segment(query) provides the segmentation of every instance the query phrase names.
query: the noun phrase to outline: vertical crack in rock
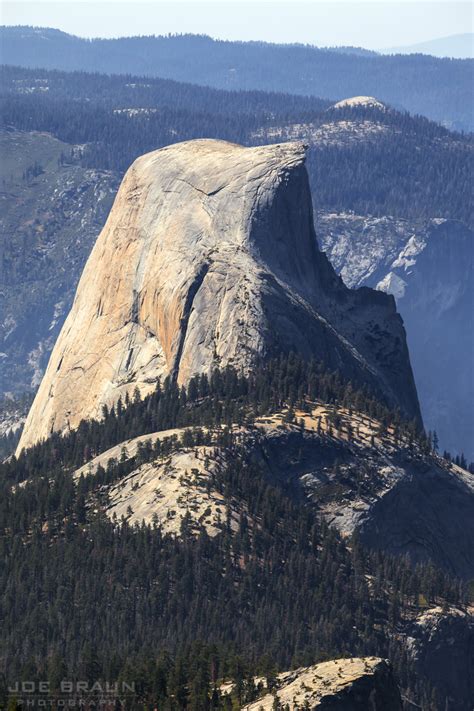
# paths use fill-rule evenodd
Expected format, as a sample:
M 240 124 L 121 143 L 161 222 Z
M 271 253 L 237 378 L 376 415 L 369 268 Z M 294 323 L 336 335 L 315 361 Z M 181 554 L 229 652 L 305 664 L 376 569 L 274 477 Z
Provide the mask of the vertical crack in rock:
M 128 371 L 133 355 L 134 350 L 135 349 L 131 348 L 128 354 L 125 366 L 125 371 Z
M 206 261 L 201 267 L 190 286 L 187 293 L 179 328 L 179 342 L 171 371 L 171 375 L 174 380 L 178 380 L 179 371 L 187 333 L 188 329 L 189 320 L 195 298 L 210 268 L 210 264 Z
M 133 291 L 133 297 L 130 316 L 130 320 L 132 323 L 139 324 L 139 300 L 140 296 L 137 290 L 135 288 Z

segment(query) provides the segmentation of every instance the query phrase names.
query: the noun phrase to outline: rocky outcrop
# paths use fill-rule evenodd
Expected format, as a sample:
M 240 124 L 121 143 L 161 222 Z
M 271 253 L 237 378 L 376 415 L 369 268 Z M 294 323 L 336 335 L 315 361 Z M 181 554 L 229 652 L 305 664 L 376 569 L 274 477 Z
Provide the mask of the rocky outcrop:
M 372 217 L 344 213 L 338 214 L 319 213 L 316 220 L 318 237 L 332 263 L 349 287 L 368 286 L 393 294 L 404 321 L 412 364 L 426 428 L 437 431 L 441 446 L 454 454 L 464 452 L 469 461 L 474 459 L 474 420 L 472 410 L 474 395 L 474 378 L 472 364 L 474 360 L 474 305 L 473 231 L 459 221 L 439 219 L 409 220 L 391 217 Z
M 153 390 L 159 377 L 172 376 L 184 384 L 194 373 L 209 372 L 216 366 L 232 365 L 244 371 L 263 358 L 281 351 L 293 350 L 321 360 L 355 382 L 367 385 L 391 406 L 399 406 L 409 417 L 419 417 L 418 403 L 407 352 L 403 327 L 392 297 L 363 288 L 353 292 L 344 286 L 318 248 L 314 232 L 310 195 L 302 144 L 286 144 L 249 148 L 214 140 L 198 140 L 170 146 L 139 158 L 127 172 L 107 222 L 91 254 L 79 284 L 74 304 L 54 349 L 46 373 L 26 423 L 19 449 L 27 447 L 54 432 L 76 427 L 83 418 L 100 418 L 102 406 L 111 404 L 137 387 L 143 395 Z
M 189 520 L 189 525 L 198 530 L 205 529 L 209 536 L 216 536 L 228 522 L 232 529 L 238 529 L 239 511 L 229 511 L 224 496 L 211 485 L 215 476 L 226 465 L 227 459 L 225 451 L 203 446 L 190 449 L 184 448 L 169 455 L 165 460 L 160 462 L 154 461 L 139 466 L 106 490 L 107 499 L 106 514 L 113 521 L 120 522 L 124 517 L 130 525 L 159 523 L 164 534 L 180 535 L 184 519 Z
M 344 99 L 334 104 L 332 108 L 335 109 L 340 109 L 350 107 L 356 107 L 373 108 L 384 111 L 387 110 L 386 105 L 374 97 L 370 96 L 355 96 L 350 98 Z
M 305 431 L 301 433 L 298 426 L 285 424 L 279 416 L 259 425 L 266 435 L 260 443 L 262 458 L 272 479 L 290 483 L 296 491 L 302 491 L 313 503 L 329 524 L 335 527 L 345 536 L 358 532 L 359 537 L 366 546 L 399 555 L 408 555 L 413 562 L 431 562 L 455 576 L 469 580 L 474 578 L 474 475 L 437 457 L 423 455 L 416 446 L 396 441 L 390 431 L 381 436 L 379 423 L 361 414 L 338 410 L 339 430 L 332 426 L 328 433 L 328 423 L 335 415 L 328 406 L 317 406 L 312 413 L 296 413 L 305 420 Z
M 381 435 L 380 423 L 362 414 L 315 403 L 309 412 L 297 411 L 298 424 L 287 423 L 284 412 L 256 419 L 250 426 L 233 426 L 234 438 L 253 462 L 257 461 L 272 483 L 280 482 L 295 498 L 305 497 L 324 520 L 346 537 L 356 532 L 367 547 L 410 557 L 413 562 L 431 562 L 455 576 L 469 580 L 474 578 L 474 475 L 437 457 L 423 455 L 415 445 L 399 441 L 390 430 Z M 124 515 L 131 523 L 150 523 L 156 518 L 168 533 L 179 533 L 182 517 L 188 512 L 195 524 L 205 527 L 210 535 L 216 534 L 222 521 L 221 497 L 212 487 L 213 473 L 225 470 L 228 450 L 214 445 L 211 452 L 205 447 L 196 447 L 191 451 L 181 447 L 166 459 L 132 467 L 127 475 L 106 491 L 106 513 L 119 519 Z M 174 438 L 180 441 L 186 429 L 175 429 L 141 436 L 118 445 L 99 455 L 78 470 L 77 476 L 95 473 L 99 465 L 106 468 L 108 460 L 132 459 L 148 439 L 151 448 L 157 439 Z
M 360 522 L 359 531 L 361 541 L 368 546 L 385 550 L 395 555 L 407 553 L 414 562 L 431 561 L 452 575 L 469 580 L 474 577 L 474 476 L 468 472 L 454 467 L 450 469 L 435 462 L 402 455 L 393 457 L 391 464 L 399 475 L 388 491 L 374 501 L 370 514 Z
M 244 711 L 269 711 L 275 707 L 275 703 L 282 705 L 277 708 L 287 708 L 292 711 L 298 709 L 308 709 L 317 711 L 401 711 L 402 707 L 400 694 L 389 661 L 374 657 L 332 660 L 279 675 L 275 693 L 267 694 L 256 701 L 243 707 Z

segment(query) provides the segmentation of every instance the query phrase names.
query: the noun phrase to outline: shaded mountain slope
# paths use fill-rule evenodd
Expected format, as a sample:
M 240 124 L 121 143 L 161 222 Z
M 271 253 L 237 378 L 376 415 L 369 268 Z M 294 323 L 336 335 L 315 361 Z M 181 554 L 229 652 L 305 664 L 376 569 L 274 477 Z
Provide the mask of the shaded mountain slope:
M 471 521 L 474 508 L 474 475 L 440 458 L 428 457 L 405 437 L 400 437 L 392 427 L 384 429 L 381 422 L 361 413 L 315 403 L 295 412 L 295 423 L 288 422 L 288 412 L 255 419 L 249 427 L 234 426 L 233 441 L 241 446 L 253 462 L 258 461 L 270 481 L 277 481 L 296 497 L 304 497 L 327 522 L 345 536 L 357 533 L 364 545 L 396 555 L 408 555 L 414 563 L 430 561 L 457 577 L 474 579 L 474 528 Z M 210 535 L 216 535 L 225 520 L 221 498 L 211 487 L 217 471 L 224 472 L 229 465 L 225 447 L 193 446 L 179 445 L 192 435 L 192 428 L 152 433 L 118 444 L 85 464 L 76 472 L 75 477 L 95 475 L 99 469 L 129 461 L 127 475 L 104 492 L 103 502 L 109 517 L 119 520 L 123 517 L 132 524 L 159 522 L 166 531 L 179 532 L 184 515 L 189 515 L 192 523 L 205 526 Z M 153 451 L 161 449 L 167 442 L 174 447 L 173 453 L 163 459 L 153 457 Z M 144 458 L 143 464 L 133 467 L 133 462 Z M 236 502 L 233 517 L 240 506 Z
M 0 350 L 1 392 L 20 393 L 38 388 L 52 348 L 71 304 L 79 275 L 110 209 L 117 187 L 117 178 L 108 171 L 82 168 L 79 161 L 80 148 L 60 141 L 45 133 L 9 130 L 0 133 L 0 150 L 2 157 L 0 172 L 0 195 L 1 205 L 0 228 L 0 275 L 1 289 Z

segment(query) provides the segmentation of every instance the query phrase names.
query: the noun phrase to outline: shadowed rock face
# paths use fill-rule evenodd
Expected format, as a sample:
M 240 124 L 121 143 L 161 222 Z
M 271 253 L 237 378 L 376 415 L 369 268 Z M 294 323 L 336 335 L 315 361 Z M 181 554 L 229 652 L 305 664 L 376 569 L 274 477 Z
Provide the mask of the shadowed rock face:
M 456 453 L 464 452 L 468 461 L 474 459 L 474 415 L 472 407 L 474 396 L 474 293 L 473 230 L 456 220 L 430 219 L 409 220 L 392 217 L 372 217 L 350 214 L 320 213 L 317 217 L 317 232 L 323 249 L 348 286 L 355 287 L 363 285 L 376 288 L 394 295 L 406 328 L 409 348 L 425 426 L 438 434 L 441 448 Z
M 305 419 L 305 432 L 300 433 L 298 425 L 283 424 L 281 416 L 274 415 L 271 425 L 259 425 L 266 433 L 254 450 L 254 457 L 259 455 L 270 480 L 290 485 L 291 490 L 308 498 L 328 523 L 338 529 L 345 538 L 357 532 L 361 543 L 370 548 L 383 550 L 393 555 L 408 556 L 414 564 L 430 562 L 454 576 L 468 581 L 474 579 L 474 475 L 437 457 L 423 456 L 417 447 L 397 444 L 392 440 L 377 437 L 378 423 L 362 424 L 361 415 L 339 411 L 343 421 L 352 423 L 354 435 L 350 441 L 340 434 L 317 436 L 318 420 L 325 422 L 327 410 L 319 405 L 311 415 L 297 414 Z
M 453 708 L 457 711 L 472 711 L 472 702 L 474 694 L 474 611 L 472 607 L 463 610 L 456 608 L 447 608 L 435 607 L 419 615 L 405 631 L 408 651 L 416 670 L 431 681 L 438 691 L 441 699 L 447 698 L 446 708 Z
M 86 265 L 71 310 L 51 356 L 50 362 L 25 426 L 20 449 L 48 436 L 52 432 L 76 427 L 81 419 L 99 417 L 104 404 L 110 405 L 137 387 L 144 394 L 154 389 L 157 379 L 170 374 L 183 384 L 195 373 L 210 372 L 214 366 L 230 365 L 247 370 L 259 360 L 281 351 L 295 350 L 305 356 L 317 358 L 359 384 L 367 384 L 390 405 L 399 406 L 408 416 L 419 418 L 419 408 L 400 317 L 396 312 L 393 297 L 364 288 L 354 291 L 346 288 L 318 248 L 314 232 L 310 194 L 302 144 L 285 144 L 247 148 L 217 140 L 198 140 L 170 146 L 139 158 L 127 172 L 107 222 Z
M 234 441 L 240 444 L 251 461 L 259 466 L 270 482 L 282 486 L 286 493 L 299 501 L 304 500 L 331 526 L 346 538 L 357 532 L 359 540 L 369 548 L 407 557 L 414 563 L 430 562 L 453 576 L 469 581 L 474 579 L 474 475 L 435 456 L 424 455 L 416 444 L 398 441 L 392 433 L 381 434 L 380 422 L 358 412 L 338 408 L 340 430 L 335 429 L 327 421 L 334 409 L 322 403 L 314 403 L 312 407 L 296 411 L 297 423 L 287 423 L 285 411 L 255 419 L 250 427 L 234 426 Z M 181 520 L 185 515 L 204 525 L 209 535 L 217 534 L 216 515 L 221 497 L 211 486 L 214 472 L 224 471 L 229 461 L 227 448 L 214 446 L 204 455 L 205 447 L 193 447 L 191 451 L 184 447 L 166 460 L 139 465 L 118 482 L 108 487 L 109 502 L 106 512 L 109 518 L 126 516 L 130 524 L 152 523 L 155 515 L 166 532 L 179 533 Z M 181 440 L 186 428 L 146 434 L 118 444 L 87 462 L 76 473 L 76 477 L 96 472 L 99 465 L 106 468 L 108 461 L 134 457 L 140 445 L 173 436 Z M 177 513 L 171 521 L 167 515 L 169 508 Z M 187 504 L 191 498 L 196 506 L 191 510 Z M 208 516 L 200 518 L 207 508 Z

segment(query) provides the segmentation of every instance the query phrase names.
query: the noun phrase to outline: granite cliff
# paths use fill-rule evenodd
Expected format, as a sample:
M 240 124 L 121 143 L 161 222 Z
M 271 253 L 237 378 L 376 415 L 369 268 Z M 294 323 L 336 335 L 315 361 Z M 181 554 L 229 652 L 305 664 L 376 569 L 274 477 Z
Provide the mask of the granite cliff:
M 294 350 L 308 358 L 315 357 L 359 385 L 366 385 L 390 406 L 399 407 L 407 417 L 421 417 L 402 324 L 392 296 L 366 289 L 348 290 L 316 245 L 304 146 L 298 143 L 247 148 L 217 140 L 196 140 L 170 146 L 138 158 L 126 174 L 106 224 L 97 241 L 80 280 L 74 303 L 56 344 L 46 372 L 26 423 L 19 448 L 25 448 L 55 432 L 77 427 L 82 419 L 100 417 L 102 409 L 138 388 L 143 395 L 153 390 L 158 379 L 169 376 L 184 384 L 193 374 L 229 365 L 245 371 L 260 360 L 278 352 Z

